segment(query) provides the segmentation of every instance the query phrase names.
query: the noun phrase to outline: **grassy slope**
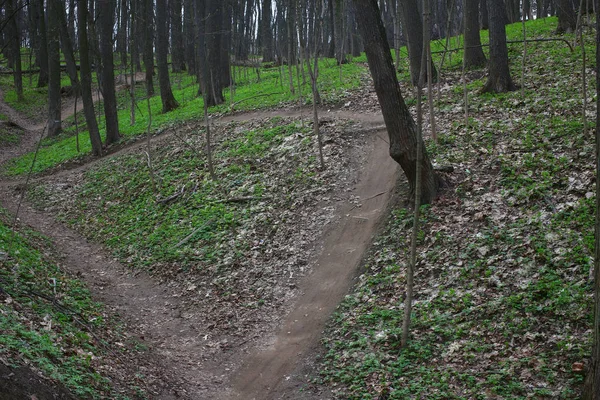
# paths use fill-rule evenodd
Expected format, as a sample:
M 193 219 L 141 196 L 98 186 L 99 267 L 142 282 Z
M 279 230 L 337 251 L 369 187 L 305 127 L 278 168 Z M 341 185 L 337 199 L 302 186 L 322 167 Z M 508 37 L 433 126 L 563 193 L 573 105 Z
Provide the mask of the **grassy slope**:
M 140 351 L 135 349 L 138 345 L 122 335 L 120 326 L 113 321 L 102 306 L 92 300 L 84 284 L 63 271 L 54 260 L 47 239 L 27 230 L 16 233 L 4 223 L 0 222 L 0 326 L 0 359 L 15 366 L 26 364 L 51 379 L 61 382 L 78 398 L 109 398 L 120 399 L 145 397 L 145 384 L 136 376 L 122 369 L 121 360 L 127 360 Z M 115 359 L 107 349 L 118 352 L 120 360 Z M 6 218 L 0 209 L 2 219 Z
M 585 360 L 590 352 L 591 304 L 592 287 L 588 277 L 592 264 L 593 244 L 594 172 L 593 132 L 584 133 L 581 117 L 581 50 L 570 53 L 563 43 L 529 44 L 525 92 L 480 96 L 474 91 L 484 84 L 485 77 L 470 81 L 471 125 L 465 128 L 458 72 L 444 74 L 456 86 L 443 88 L 438 114 L 439 144 L 427 143 L 437 163 L 455 165 L 455 172 L 447 177 L 452 185 L 433 205 L 425 207 L 418 252 L 419 258 L 410 343 L 406 350 L 399 349 L 404 294 L 405 276 L 412 217 L 404 209 L 396 209 L 375 245 L 354 290 L 348 295 L 331 322 L 324 343 L 327 350 L 321 368 L 321 380 L 343 399 L 397 399 L 578 398 L 583 377 L 572 365 Z M 549 19 L 527 23 L 529 37 L 551 36 L 557 20 Z M 521 46 L 510 46 L 512 77 L 520 82 Z M 521 24 L 506 27 L 509 39 L 520 39 Z M 595 50 L 593 32 L 586 35 L 588 60 Z M 592 101 L 593 83 L 588 86 L 588 102 Z M 593 76 L 593 66 L 587 66 L 588 80 Z M 590 106 L 588 121 L 595 115 Z
M 230 90 L 225 89 L 226 104 L 211 108 L 210 114 L 221 114 L 233 110 L 237 111 L 263 109 L 298 102 L 298 88 L 293 95 L 288 88 L 287 68 L 281 69 L 282 83 L 279 68 L 261 68 L 259 81 L 254 69 L 235 67 L 237 86 L 233 96 Z M 203 118 L 203 99 L 197 96 L 197 87 L 193 78 L 185 74 L 172 74 L 171 81 L 175 97 L 180 104 L 180 108 L 163 115 L 160 95 L 150 99 L 152 130 L 157 131 L 173 125 Z M 77 153 L 75 130 L 72 116 L 65 121 L 65 134 L 57 139 L 45 140 L 32 171 L 37 173 L 89 153 L 91 149 L 88 135 L 84 127 L 85 123 L 82 115 L 79 116 L 81 152 Z M 360 86 L 360 72 L 364 68 L 357 64 L 346 64 L 342 66 L 343 82 L 339 80 L 340 71 L 334 60 L 326 59 L 321 61 L 319 80 L 319 88 L 324 102 L 337 102 L 353 90 Z M 119 121 L 120 133 L 126 140 L 142 134 L 147 130 L 149 119 L 148 107 L 142 82 L 137 86 L 136 95 L 138 105 L 135 125 L 130 125 L 130 99 L 128 91 L 121 91 L 119 95 Z M 6 79 L 0 81 L 5 91 L 5 100 L 14 107 L 29 116 L 33 113 L 32 108 L 39 109 L 44 107 L 47 92 L 43 89 L 29 88 L 25 90 L 25 102 L 18 102 L 11 82 Z M 10 175 L 19 175 L 27 172 L 33 159 L 33 153 L 12 161 L 3 172 Z M 310 103 L 311 95 L 310 84 L 301 85 L 304 103 Z M 99 119 L 101 134 L 104 135 L 102 119 Z M 294 69 L 294 83 L 297 87 L 297 75 Z M 306 75 L 307 82 L 311 79 Z M 97 107 L 102 107 L 100 102 Z

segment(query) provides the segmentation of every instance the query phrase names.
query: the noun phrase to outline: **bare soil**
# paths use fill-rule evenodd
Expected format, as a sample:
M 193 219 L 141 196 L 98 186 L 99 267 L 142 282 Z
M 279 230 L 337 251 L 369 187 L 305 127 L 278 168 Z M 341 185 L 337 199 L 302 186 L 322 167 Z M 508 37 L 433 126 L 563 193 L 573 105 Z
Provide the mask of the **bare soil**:
M 328 225 L 313 242 L 313 253 L 309 257 L 312 271 L 298 283 L 298 294 L 281 309 L 283 314 L 272 318 L 279 326 L 269 334 L 257 338 L 253 336 L 219 353 L 207 354 L 201 327 L 197 323 L 201 319 L 201 307 L 182 294 L 180 287 L 162 283 L 143 272 L 133 272 L 113 258 L 102 246 L 88 241 L 78 233 L 56 221 L 54 215 L 23 204 L 19 213 L 20 223 L 28 225 L 52 239 L 57 249 L 64 257 L 64 266 L 88 284 L 94 297 L 112 309 L 126 321 L 131 330 L 148 345 L 157 363 L 151 371 L 143 371 L 155 381 L 151 383 L 158 399 L 325 399 L 331 397 L 326 393 L 306 389 L 310 384 L 307 379 L 318 347 L 318 341 L 327 319 L 352 284 L 352 280 L 386 210 L 397 179 L 397 166 L 390 157 L 381 115 L 375 111 L 373 94 L 360 100 L 354 100 L 335 110 L 321 110 L 321 122 L 331 118 L 346 118 L 361 122 L 366 131 L 365 144 L 352 168 L 359 172 L 356 186 L 336 188 L 345 193 L 335 205 L 334 223 Z M 28 131 L 17 151 L 9 153 L 0 148 L 0 163 L 34 148 L 36 128 L 0 101 L 0 112 L 7 114 Z M 0 204 L 12 213 L 16 212 L 21 195 L 18 182 L 0 182 Z M 277 116 L 308 115 L 308 110 L 280 110 L 238 114 L 222 118 L 219 123 Z M 95 162 L 74 166 L 56 172 L 50 179 L 75 179 Z M 126 151 L 139 150 L 145 143 L 138 142 L 119 148 L 109 158 Z M 359 204 L 348 203 L 347 198 L 359 199 Z M 171 135 L 167 132 L 157 140 L 163 140 Z

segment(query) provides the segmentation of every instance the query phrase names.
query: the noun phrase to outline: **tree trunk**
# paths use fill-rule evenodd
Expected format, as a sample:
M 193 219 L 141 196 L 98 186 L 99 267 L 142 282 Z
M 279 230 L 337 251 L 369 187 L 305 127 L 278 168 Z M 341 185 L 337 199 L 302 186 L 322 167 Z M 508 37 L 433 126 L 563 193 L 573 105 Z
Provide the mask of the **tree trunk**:
M 80 64 L 81 82 L 80 82 L 84 113 L 92 147 L 92 153 L 97 156 L 102 156 L 102 145 L 97 122 L 94 110 L 94 106 L 92 97 L 91 80 L 91 65 L 89 55 L 88 40 L 87 23 L 88 13 L 86 1 L 81 1 L 78 6 L 78 38 L 80 54 Z
M 142 25 L 144 28 L 144 49 L 143 60 L 146 73 L 145 77 L 147 96 L 150 97 L 154 95 L 154 86 L 153 84 L 154 68 L 153 39 L 154 35 L 154 21 L 153 0 L 142 0 L 143 4 L 143 21 Z
M 117 37 L 117 51 L 120 55 L 121 60 L 121 64 L 124 68 L 127 64 L 127 31 L 129 15 L 129 11 L 127 5 L 127 0 L 120 0 L 119 21 L 120 22 Z
M 420 15 L 416 0 L 399 0 L 399 3 L 405 34 L 407 38 L 411 77 L 412 83 L 414 87 L 418 84 L 421 68 L 421 64 L 423 49 L 423 32 L 421 15 Z M 437 76 L 436 67 L 432 65 L 432 69 L 434 78 Z M 387 38 L 383 38 L 387 44 Z M 359 14 L 356 18 L 360 18 Z
M 495 93 L 501 93 L 516 90 L 515 86 L 510 75 L 504 18 L 504 6 L 502 0 L 487 0 L 489 20 L 490 54 L 488 79 L 485 85 L 482 89 L 482 93 L 488 92 Z
M 390 50 L 385 35 L 385 29 L 381 20 L 376 0 L 353 0 L 355 7 L 359 27 L 364 43 L 370 71 L 374 81 L 375 88 L 382 111 L 387 129 L 390 143 L 390 155 L 402 168 L 407 177 L 412 193 L 415 191 L 417 150 L 417 130 L 413 119 L 403 99 L 393 65 Z M 421 166 L 422 192 L 422 203 L 427 204 L 435 198 L 439 184 L 439 180 L 427 154 L 424 150 Z
M 48 64 L 49 70 L 48 93 L 48 137 L 54 137 L 61 133 L 61 96 L 60 91 L 61 87 L 60 83 L 61 79 L 60 62 L 59 33 L 58 19 L 54 15 L 58 12 L 55 9 L 55 1 L 49 0 L 47 11 L 49 17 L 48 20 L 48 30 L 47 34 L 48 46 Z
M 488 30 L 489 28 L 489 20 L 487 4 L 487 0 L 480 0 L 480 10 L 481 16 L 480 25 L 482 30 Z
M 343 8 L 344 0 L 329 0 L 331 1 L 335 1 L 334 6 L 334 25 L 335 47 L 335 57 L 338 64 L 343 64 L 347 62 L 345 53 L 344 44 L 344 6 Z
M 36 16 L 35 21 L 38 25 L 39 35 L 39 41 L 38 62 L 40 69 L 37 85 L 38 88 L 45 87 L 48 85 L 48 45 L 45 13 L 45 9 L 43 5 L 44 1 L 42 0 L 33 0 L 36 6 Z
M 97 8 L 100 34 L 100 43 L 102 62 L 102 89 L 106 129 L 106 138 L 105 143 L 108 145 L 119 141 L 120 137 L 119 133 L 114 73 L 113 48 L 112 38 L 113 26 L 114 6 L 112 0 L 98 0 Z
M 466 69 L 485 67 L 486 63 L 486 59 L 481 46 L 479 23 L 479 0 L 464 0 L 464 64 Z
M 54 4 L 54 14 L 53 18 L 55 18 L 59 26 L 61 48 L 64 55 L 67 68 L 67 73 L 70 79 L 72 88 L 75 92 L 79 90 L 79 82 L 77 74 L 77 67 L 74 54 L 73 44 L 69 32 L 66 16 L 66 11 L 63 2 L 59 0 L 48 0 L 48 3 L 53 2 Z
M 204 3 L 205 7 L 203 15 L 205 21 L 204 26 L 204 33 L 199 43 L 200 47 L 204 49 L 205 54 L 200 56 L 202 63 L 203 70 L 202 77 L 202 91 L 209 107 L 221 104 L 225 101 L 223 94 L 223 90 L 224 86 L 222 77 L 224 64 L 223 57 L 224 30 L 223 3 L 219 0 L 205 0 L 198 3 L 199 8 Z
M 184 0 L 184 28 L 185 54 L 185 59 L 187 66 L 188 75 L 198 75 L 197 58 L 199 50 L 197 48 L 198 43 L 196 42 L 198 28 L 195 23 L 196 8 L 193 0 Z
M 596 199 L 595 222 L 595 245 L 594 268 L 594 300 L 593 313 L 594 317 L 593 324 L 593 344 L 591 357 L 586 378 L 584 384 L 582 398 L 584 400 L 600 400 L 600 113 L 596 112 L 596 119 L 595 143 L 596 147 Z M 600 11 L 600 7 L 596 4 L 596 68 L 596 97 L 597 107 L 600 107 Z
M 575 31 L 576 27 L 577 20 L 573 3 L 569 0 L 557 0 L 557 6 L 558 26 L 556 32 L 558 34 L 571 33 Z
M 23 101 L 22 73 L 20 47 L 20 38 L 14 4 L 14 0 L 4 0 L 6 15 L 8 19 L 6 27 L 8 28 L 8 39 L 13 68 L 13 76 L 15 88 L 19 101 Z
M 75 6 L 76 0 L 70 0 L 69 4 L 68 15 L 68 22 L 69 34 L 71 41 L 74 46 L 74 50 L 75 50 L 77 41 L 75 25 Z
M 160 91 L 162 103 L 162 108 L 163 114 L 177 108 L 178 104 L 173 95 L 170 82 L 168 67 L 168 41 L 167 18 L 167 7 L 166 0 L 156 0 L 156 14 L 157 36 L 157 55 L 159 82 Z
M 262 0 L 261 34 L 262 52 L 263 62 L 271 62 L 274 60 L 273 43 L 272 20 L 272 0 Z
M 171 0 L 172 7 L 171 8 L 171 38 L 172 42 L 171 46 L 172 64 L 172 72 L 177 73 L 185 70 L 183 39 L 182 22 L 182 0 Z

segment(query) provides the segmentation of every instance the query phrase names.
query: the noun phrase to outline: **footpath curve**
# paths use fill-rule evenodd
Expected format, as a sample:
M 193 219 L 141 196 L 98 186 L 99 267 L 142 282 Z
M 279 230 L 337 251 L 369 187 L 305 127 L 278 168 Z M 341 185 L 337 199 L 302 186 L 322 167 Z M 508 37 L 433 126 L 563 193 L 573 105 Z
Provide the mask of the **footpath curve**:
M 64 257 L 65 268 L 78 274 L 87 282 L 94 297 L 106 304 L 144 335 L 151 348 L 161 359 L 161 367 L 166 371 L 168 386 L 157 398 L 166 400 L 178 398 L 193 399 L 323 399 L 324 397 L 311 397 L 310 393 L 299 394 L 298 388 L 304 384 L 305 363 L 319 346 L 318 340 L 328 318 L 350 288 L 358 267 L 387 209 L 398 175 L 397 164 L 389 157 L 381 114 L 337 110 L 320 113 L 323 118 L 331 117 L 346 118 L 359 122 L 370 131 L 365 149 L 366 161 L 351 195 L 360 200 L 360 207 L 345 203 L 336 206 L 336 221 L 323 235 L 312 273 L 306 276 L 300 284 L 302 294 L 296 298 L 289 314 L 283 318 L 281 328 L 262 347 L 252 350 L 233 365 L 219 365 L 203 357 L 202 339 L 196 334 L 194 318 L 182 318 L 182 313 L 194 316 L 194 306 L 186 303 L 175 290 L 144 273 L 133 273 L 115 259 L 98 244 L 91 243 L 50 215 L 24 204 L 19 214 L 20 221 L 52 239 L 57 249 Z M 280 110 L 239 114 L 222 118 L 218 122 L 242 121 L 273 116 L 297 116 L 308 114 L 303 110 Z M 15 214 L 20 194 L 14 190 L 17 182 L 0 182 L 0 205 Z M 108 156 L 113 157 L 126 150 L 133 151 L 146 145 L 141 140 Z M 91 163 L 62 171 L 58 175 L 80 172 L 90 167 Z M 159 140 L 170 136 L 164 133 Z

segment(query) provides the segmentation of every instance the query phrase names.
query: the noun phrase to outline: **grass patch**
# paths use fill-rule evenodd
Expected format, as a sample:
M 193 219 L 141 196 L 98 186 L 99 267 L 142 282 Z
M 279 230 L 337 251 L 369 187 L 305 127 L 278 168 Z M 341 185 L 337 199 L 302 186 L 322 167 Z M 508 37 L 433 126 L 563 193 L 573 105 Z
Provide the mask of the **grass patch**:
M 120 334 L 120 327 L 110 317 L 102 305 L 93 301 L 85 285 L 59 268 L 50 255 L 52 250 L 47 239 L 29 230 L 23 230 L 17 233 L 8 227 L 6 223 L 0 221 L 0 280 L 3 290 L 0 295 L 0 357 L 16 366 L 25 364 L 32 365 L 48 378 L 63 383 L 76 397 L 94 399 L 107 398 L 124 399 L 144 394 L 136 377 L 128 375 L 126 383 L 122 381 L 122 377 L 106 375 L 106 363 L 110 356 L 103 343 L 98 342 L 97 337 L 109 344 L 115 341 L 130 342 Z M 120 352 L 136 352 L 127 343 Z M 2 219 L 6 219 L 4 211 L 0 209 Z

